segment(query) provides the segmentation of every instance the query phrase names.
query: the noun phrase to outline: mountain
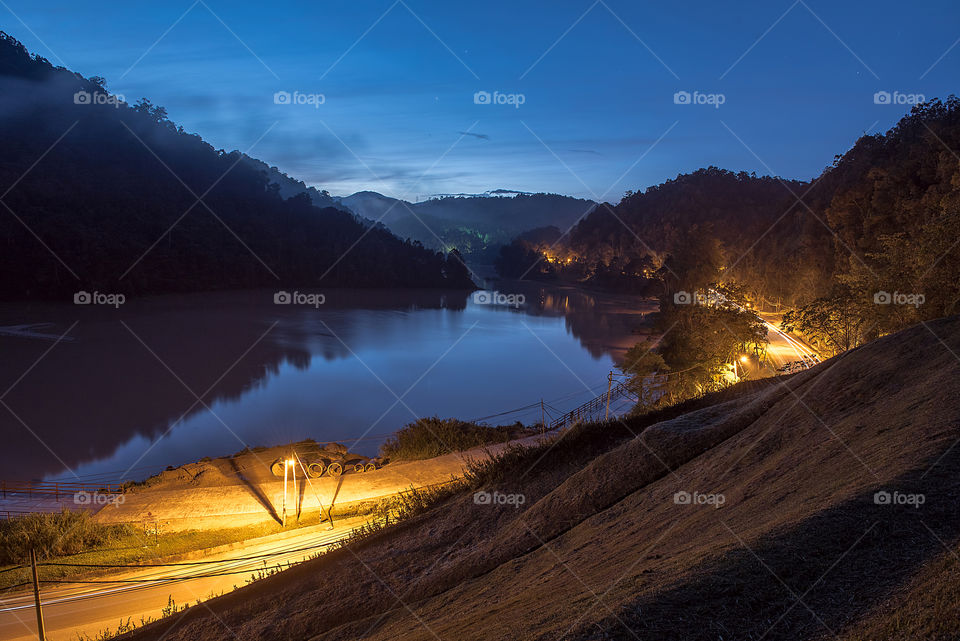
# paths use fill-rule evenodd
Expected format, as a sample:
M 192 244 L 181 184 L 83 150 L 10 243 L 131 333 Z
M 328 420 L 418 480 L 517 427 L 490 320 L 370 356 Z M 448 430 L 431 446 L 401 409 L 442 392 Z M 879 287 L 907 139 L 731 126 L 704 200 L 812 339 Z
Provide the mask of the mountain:
M 960 312 L 960 165 L 954 150 L 960 148 L 960 100 L 954 96 L 917 105 L 887 133 L 864 136 L 812 181 L 798 181 L 733 172 L 710 166 L 628 195 L 616 205 L 600 205 L 557 246 L 518 238 L 504 249 L 497 263 L 503 276 L 572 280 L 623 290 L 646 287 L 656 293 L 694 290 L 718 283 L 739 291 L 746 301 L 768 308 L 796 307 L 786 322 L 834 353 L 914 323 Z
M 269 166 L 265 162 L 248 156 L 244 154 L 242 162 L 258 171 L 265 173 L 269 184 L 276 184 L 279 188 L 279 195 L 286 199 L 304 193 L 308 194 L 314 207 L 325 208 L 329 207 L 350 212 L 348 208 L 341 206 L 338 200 L 330 195 L 326 190 L 319 190 L 314 187 L 308 187 L 305 183 L 282 172 L 275 166 Z
M 501 193 L 515 193 L 495 190 L 484 196 L 447 196 L 414 203 L 385 196 L 376 192 L 362 191 L 340 199 L 340 203 L 364 218 L 381 222 L 400 237 L 420 241 L 424 246 L 440 250 L 455 248 L 466 257 L 481 262 L 491 262 L 500 245 L 507 243 L 517 235 L 531 229 L 553 226 L 565 231 L 594 208 L 595 202 L 554 194 L 534 194 L 518 193 L 512 196 L 495 195 Z
M 371 191 L 361 191 L 345 197 L 336 198 L 337 202 L 356 214 L 372 221 L 378 221 L 384 225 L 388 225 L 408 215 L 406 208 L 412 206 L 409 202 L 387 196 Z
M 315 206 L 308 191 L 284 197 L 298 189 L 240 153 L 219 150 L 170 121 L 164 109 L 143 98 L 132 106 L 109 94 L 101 77 L 87 79 L 32 55 L 14 38 L 0 32 L 0 182 L 3 190 L 0 229 L 4 266 L 0 276 L 0 299 L 52 298 L 70 300 L 78 290 L 133 294 L 240 288 L 351 287 L 418 287 L 473 288 L 466 269 L 456 254 L 447 256 L 399 239 L 382 228 L 370 229 L 344 210 Z
M 425 493 L 406 500 L 423 504 L 421 513 L 358 537 L 348 545 L 132 633 L 130 639 L 330 640 L 353 639 L 387 640 L 642 639 L 705 641 L 728 639 L 879 641 L 960 639 L 958 544 L 960 537 L 960 449 L 955 447 L 960 433 L 960 319 L 941 319 L 879 340 L 793 376 L 749 382 L 648 415 L 575 427 L 553 442 L 509 453 L 472 471 L 470 484 L 427 499 Z
M 822 293 L 823 271 L 833 266 L 822 262 L 828 258 L 807 250 L 811 244 L 828 254 L 829 234 L 805 208 L 793 205 L 797 199 L 792 195 L 806 192 L 810 185 L 806 183 L 709 167 L 686 174 L 636 193 L 628 193 L 618 205 L 599 208 L 571 232 L 569 246 L 574 253 L 586 255 L 609 270 L 617 272 L 636 258 L 649 258 L 651 266 L 660 267 L 670 254 L 676 254 L 695 233 L 704 233 L 721 244 L 725 264 L 734 266 L 742 281 L 747 281 L 770 297 L 793 297 L 800 291 Z M 692 289 L 684 284 L 679 289 Z

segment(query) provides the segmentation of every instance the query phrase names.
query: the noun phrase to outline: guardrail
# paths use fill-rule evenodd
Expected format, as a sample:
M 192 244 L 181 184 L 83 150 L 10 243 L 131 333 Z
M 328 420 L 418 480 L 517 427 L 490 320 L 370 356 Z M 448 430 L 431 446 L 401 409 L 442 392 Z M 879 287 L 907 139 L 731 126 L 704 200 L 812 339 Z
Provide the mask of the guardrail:
M 10 520 L 23 517 L 33 513 L 28 511 L 10 510 L 0 510 L 0 520 Z
M 594 414 L 599 414 L 601 410 L 605 411 L 608 400 L 612 402 L 624 396 L 629 395 L 630 391 L 623 383 L 618 382 L 609 392 L 596 397 L 559 417 L 550 423 L 547 428 L 549 430 L 559 429 L 569 424 L 574 424 L 589 419 L 595 419 Z
M 104 484 L 100 483 L 60 482 L 34 482 L 0 481 L 0 496 L 5 499 L 10 495 L 26 495 L 31 498 L 35 496 L 53 496 L 58 502 L 61 496 L 66 497 L 82 492 L 115 495 L 124 493 L 123 484 L 113 483 Z

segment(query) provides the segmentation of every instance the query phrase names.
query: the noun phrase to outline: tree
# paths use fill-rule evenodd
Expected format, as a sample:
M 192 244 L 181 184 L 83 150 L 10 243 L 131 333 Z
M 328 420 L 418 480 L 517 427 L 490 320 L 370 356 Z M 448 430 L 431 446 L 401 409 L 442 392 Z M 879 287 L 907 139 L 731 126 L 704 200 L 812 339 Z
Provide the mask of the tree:
M 824 354 L 835 355 L 861 345 L 876 334 L 875 310 L 870 309 L 862 298 L 855 296 L 848 287 L 838 286 L 831 296 L 820 298 L 798 309 L 789 311 L 783 317 L 781 327 L 786 331 L 802 333 L 809 342 Z
M 674 304 L 671 297 L 662 297 L 656 327 L 661 333 L 660 341 L 653 350 L 649 344 L 639 343 L 629 350 L 621 368 L 630 378 L 627 385 L 639 397 L 638 411 L 657 406 L 679 402 L 722 387 L 727 384 L 725 374 L 740 356 L 764 348 L 767 342 L 767 327 L 752 313 L 732 307 Z

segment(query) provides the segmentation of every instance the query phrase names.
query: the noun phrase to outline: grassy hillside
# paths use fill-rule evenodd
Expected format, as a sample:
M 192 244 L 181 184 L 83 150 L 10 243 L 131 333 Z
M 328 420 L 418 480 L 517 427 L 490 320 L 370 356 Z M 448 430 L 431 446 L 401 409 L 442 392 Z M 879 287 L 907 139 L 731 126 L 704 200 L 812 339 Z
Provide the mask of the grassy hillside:
M 920 325 L 871 343 L 792 377 L 754 382 L 626 422 L 584 426 L 539 449 L 512 452 L 472 473 L 474 487 L 437 504 L 429 511 L 342 549 L 133 634 L 137 639 L 559 639 L 955 639 L 960 632 L 960 617 L 956 617 L 957 567 L 955 553 L 960 535 L 960 448 L 954 448 L 960 431 L 960 320 L 953 317 Z M 523 496 L 522 504 L 475 501 L 473 491 Z

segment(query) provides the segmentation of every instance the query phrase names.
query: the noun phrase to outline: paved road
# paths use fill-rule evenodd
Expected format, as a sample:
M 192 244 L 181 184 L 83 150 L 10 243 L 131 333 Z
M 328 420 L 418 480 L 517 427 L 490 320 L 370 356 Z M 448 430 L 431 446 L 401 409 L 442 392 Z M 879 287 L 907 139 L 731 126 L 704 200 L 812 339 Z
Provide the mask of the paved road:
M 129 620 L 139 625 L 141 618 L 158 618 L 171 596 L 178 605 L 192 604 L 242 585 L 265 568 L 264 558 L 248 558 L 270 554 L 265 565 L 272 567 L 301 561 L 323 550 L 333 542 L 345 537 L 366 519 L 339 520 L 332 532 L 325 524 L 254 540 L 227 552 L 202 556 L 202 564 L 192 562 L 174 567 L 127 570 L 98 579 L 99 583 L 46 584 L 41 586 L 44 616 L 48 640 L 77 641 L 78 634 L 94 638 L 106 628 L 115 632 L 120 623 Z M 216 522 L 220 527 L 244 514 L 229 514 L 243 499 L 252 505 L 251 512 L 261 518 L 271 518 L 260 503 L 251 500 L 246 486 L 236 486 L 197 488 L 170 491 L 146 491 L 130 494 L 122 504 L 105 508 L 96 518 L 110 517 L 120 522 L 135 521 L 146 511 L 163 518 L 166 531 L 200 526 L 202 521 Z M 480 449 L 424 461 L 394 463 L 376 472 L 349 475 L 336 479 L 314 479 L 309 488 L 302 488 L 301 509 L 329 506 L 337 495 L 341 505 L 345 500 L 366 499 L 393 495 L 412 486 L 421 487 L 461 475 L 466 455 L 481 458 L 490 454 Z M 23 587 L 17 594 L 0 592 L 0 641 L 36 639 L 36 624 L 32 590 Z M 281 505 L 282 482 L 271 477 L 258 485 L 275 506 Z M 516 442 L 538 442 L 542 437 L 537 435 Z M 493 453 L 508 444 L 497 444 L 488 449 Z M 179 529 L 169 525 L 179 517 Z
M 742 311 L 754 314 L 758 319 L 762 321 L 768 330 L 768 339 L 769 343 L 767 350 L 768 363 L 776 370 L 790 363 L 803 363 L 799 367 L 809 367 L 821 360 L 817 351 L 800 339 L 781 330 L 779 324 L 782 318 L 782 314 L 762 312 L 747 308 L 727 298 L 714 290 L 710 290 L 710 294 L 715 299 L 734 306 Z
M 767 313 L 756 313 L 767 326 L 769 343 L 767 350 L 768 357 L 775 367 L 780 367 L 792 362 L 802 361 L 810 363 L 819 362 L 820 358 L 816 351 L 803 341 L 794 336 L 788 334 L 779 329 L 780 315 Z
M 204 557 L 201 562 L 185 561 L 174 567 L 137 569 L 90 580 L 103 581 L 95 584 L 74 583 L 42 586 L 41 591 L 47 639 L 54 641 L 76 641 L 78 637 L 95 637 L 106 628 L 116 632 L 118 624 L 129 619 L 139 625 L 141 618 L 158 618 L 171 596 L 178 605 L 192 604 L 241 586 L 264 569 L 303 561 L 324 550 L 332 543 L 345 537 L 364 520 L 356 518 L 337 522 L 333 531 L 325 524 L 304 528 L 294 534 L 284 533 L 253 540 L 236 549 Z M 17 592 L 0 595 L 0 639 L 11 641 L 37 639 L 36 620 L 32 590 L 22 589 Z

